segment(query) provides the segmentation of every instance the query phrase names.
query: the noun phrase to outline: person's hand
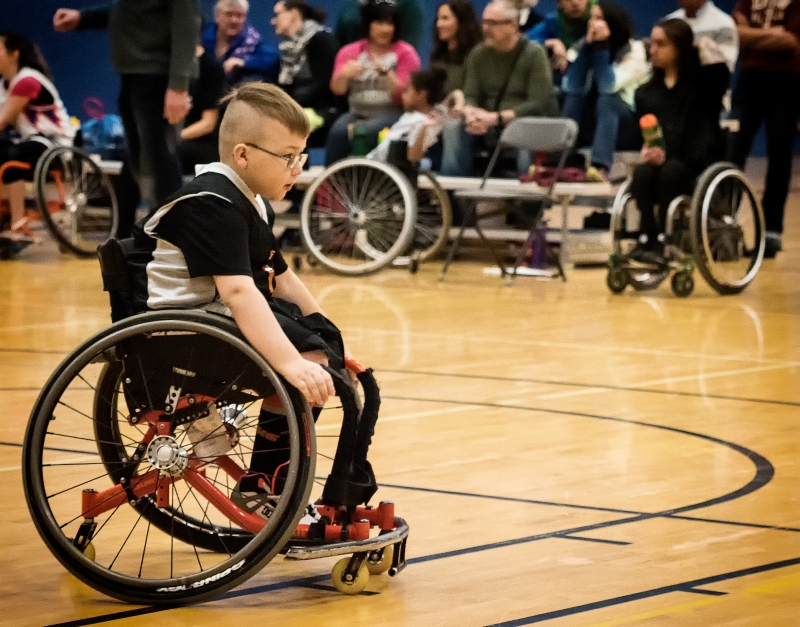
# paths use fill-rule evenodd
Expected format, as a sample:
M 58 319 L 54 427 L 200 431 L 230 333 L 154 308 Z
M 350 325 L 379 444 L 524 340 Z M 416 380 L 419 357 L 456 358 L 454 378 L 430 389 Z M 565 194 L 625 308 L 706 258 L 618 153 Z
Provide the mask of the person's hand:
M 469 134 L 476 135 L 485 135 L 490 128 L 497 125 L 497 113 L 484 110 L 485 109 L 474 108 L 469 115 L 465 117 L 466 129 Z
M 462 116 L 464 112 L 465 100 L 464 94 L 462 90 L 455 90 L 447 96 L 446 101 L 445 100 L 449 116 L 454 118 L 458 118 Z
M 643 161 L 648 164 L 658 167 L 664 164 L 666 157 L 664 150 L 659 147 L 645 147 L 642 149 L 641 156 Z
M 171 124 L 176 124 L 185 118 L 190 109 L 191 104 L 188 91 L 178 91 L 171 89 L 167 89 L 165 96 L 163 117 Z
M 567 52 L 565 45 L 560 39 L 550 39 L 545 42 L 545 47 L 551 51 L 552 57 L 551 62 L 554 69 L 562 72 L 566 70 L 568 65 Z
M 74 30 L 79 26 L 81 17 L 79 10 L 59 8 L 55 13 L 53 19 L 53 24 L 55 32 L 68 32 Z
M 364 73 L 364 68 L 361 63 L 357 60 L 350 59 L 344 66 L 340 72 L 347 78 L 351 80 L 359 77 Z
M 610 29 L 604 20 L 590 20 L 587 31 L 587 42 L 590 43 L 603 41 L 607 41 L 610 37 Z
M 223 62 L 222 66 L 225 73 L 230 74 L 236 70 L 244 67 L 244 60 L 240 58 L 235 57 L 231 57 Z
M 329 373 L 323 369 L 320 365 L 299 357 L 282 368 L 281 373 L 286 379 L 288 383 L 295 387 L 306 399 L 309 403 L 321 407 L 330 397 L 336 395 L 332 379 Z

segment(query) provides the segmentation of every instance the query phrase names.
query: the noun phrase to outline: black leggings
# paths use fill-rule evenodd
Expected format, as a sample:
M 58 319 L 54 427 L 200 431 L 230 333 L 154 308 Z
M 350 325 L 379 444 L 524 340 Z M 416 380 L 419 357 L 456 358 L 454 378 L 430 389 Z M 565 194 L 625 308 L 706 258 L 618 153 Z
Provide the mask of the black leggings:
M 33 172 L 38 161 L 41 156 L 48 148 L 44 143 L 36 141 L 23 141 L 16 143 L 6 140 L 0 140 L 0 165 L 7 163 L 9 161 L 18 161 L 26 163 L 30 165 L 31 169 L 26 171 L 18 168 L 7 168 L 3 174 L 2 179 L 3 183 L 12 183 L 21 180 L 32 180 Z
M 631 193 L 636 202 L 641 214 L 641 232 L 647 236 L 650 242 L 655 242 L 659 234 L 663 232 L 665 216 L 671 202 L 677 197 L 691 192 L 692 175 L 685 163 L 676 159 L 669 159 L 661 166 L 656 166 L 649 164 L 640 164 L 634 171 L 631 186 Z M 657 205 L 660 210 L 657 218 L 655 209 Z

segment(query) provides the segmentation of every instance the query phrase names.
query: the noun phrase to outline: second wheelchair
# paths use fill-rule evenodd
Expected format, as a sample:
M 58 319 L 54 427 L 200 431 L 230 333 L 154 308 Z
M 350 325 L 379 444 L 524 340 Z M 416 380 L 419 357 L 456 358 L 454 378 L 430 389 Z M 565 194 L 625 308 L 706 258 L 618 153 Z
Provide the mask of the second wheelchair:
M 640 236 L 639 227 L 640 214 L 630 190 L 630 179 L 624 183 L 616 196 L 611 215 L 611 231 L 613 251 L 610 257 L 606 284 L 613 293 L 622 293 L 628 285 L 638 291 L 656 288 L 671 275 L 671 288 L 678 297 L 688 297 L 694 290 L 694 270 L 697 269 L 712 289 L 722 295 L 740 293 L 752 282 L 762 263 L 765 246 L 765 224 L 760 202 L 747 178 L 734 163 L 720 162 L 711 166 L 702 173 L 692 195 L 679 196 L 666 208 L 659 208 L 664 227 L 664 259 L 643 262 L 631 258 L 630 254 Z

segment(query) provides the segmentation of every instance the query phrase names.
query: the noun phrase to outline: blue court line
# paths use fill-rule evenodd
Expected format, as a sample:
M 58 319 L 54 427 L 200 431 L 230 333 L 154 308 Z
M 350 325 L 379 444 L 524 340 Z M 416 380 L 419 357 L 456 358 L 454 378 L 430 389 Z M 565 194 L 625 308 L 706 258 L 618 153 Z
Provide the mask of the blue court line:
M 785 401 L 707 394 L 633 387 L 580 383 L 539 379 L 504 377 L 484 375 L 476 375 L 395 369 L 381 369 L 380 372 L 390 373 L 457 378 L 523 383 L 531 383 L 558 386 L 647 393 L 653 394 L 670 395 L 699 398 L 709 398 L 719 400 L 727 400 L 743 402 L 779 405 L 794 407 L 800 407 L 800 402 Z
M 518 627 L 584 613 L 596 610 L 620 605 L 644 599 L 651 598 L 676 592 L 685 592 L 700 593 L 697 588 L 703 586 L 788 567 L 800 564 L 800 558 L 796 558 L 772 563 L 690 581 L 679 584 L 675 584 L 595 602 L 507 621 L 492 624 L 485 627 Z

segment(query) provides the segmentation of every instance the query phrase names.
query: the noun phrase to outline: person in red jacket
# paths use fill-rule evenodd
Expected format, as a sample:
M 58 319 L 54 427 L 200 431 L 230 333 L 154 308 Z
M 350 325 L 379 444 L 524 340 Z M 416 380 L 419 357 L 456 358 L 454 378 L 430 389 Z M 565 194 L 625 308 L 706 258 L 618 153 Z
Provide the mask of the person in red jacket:
M 753 140 L 762 123 L 766 124 L 767 137 L 768 167 L 763 203 L 767 233 L 765 257 L 774 257 L 781 249 L 784 213 L 791 179 L 793 151 L 800 111 L 800 0 L 738 0 L 733 16 L 737 23 L 741 50 L 740 56 L 741 74 L 734 99 L 740 106 L 740 129 L 734 149 L 733 160 L 743 168 L 749 155 Z

